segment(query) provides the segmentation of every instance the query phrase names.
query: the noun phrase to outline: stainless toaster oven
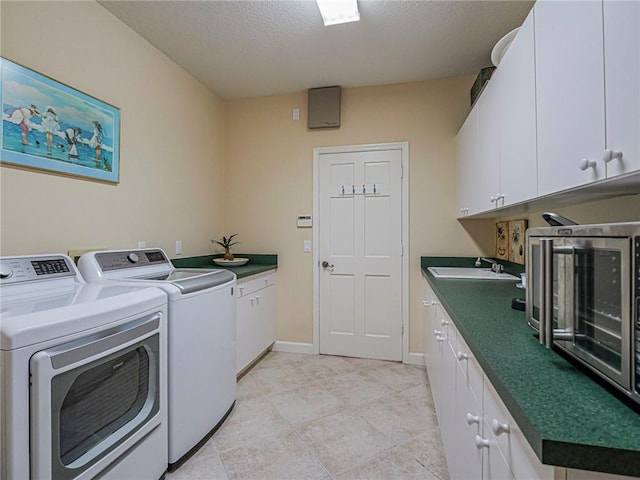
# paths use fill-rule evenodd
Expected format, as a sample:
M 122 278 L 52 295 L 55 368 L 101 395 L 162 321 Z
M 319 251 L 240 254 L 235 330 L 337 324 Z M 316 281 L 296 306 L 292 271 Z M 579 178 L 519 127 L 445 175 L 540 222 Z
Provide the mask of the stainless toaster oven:
M 527 249 L 526 271 L 528 275 L 526 311 L 529 324 L 538 330 L 541 343 L 562 349 L 636 402 L 640 404 L 640 222 L 546 227 L 528 229 L 526 237 Z

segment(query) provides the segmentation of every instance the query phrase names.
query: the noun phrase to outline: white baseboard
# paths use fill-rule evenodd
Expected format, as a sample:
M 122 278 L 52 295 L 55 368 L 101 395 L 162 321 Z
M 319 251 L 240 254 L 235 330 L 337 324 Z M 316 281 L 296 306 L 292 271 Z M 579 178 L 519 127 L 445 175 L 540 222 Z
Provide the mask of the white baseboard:
M 273 351 L 289 353 L 310 354 L 314 354 L 313 344 L 309 343 L 294 342 L 282 341 L 276 341 L 273 347 Z
M 409 356 L 404 363 L 412 365 L 417 365 L 424 366 L 424 355 L 421 353 L 409 353 Z
M 276 341 L 273 347 L 273 351 L 288 353 L 309 354 L 315 354 L 313 344 L 309 343 L 296 342 L 280 341 Z M 421 353 L 409 353 L 409 356 L 404 363 L 411 365 L 417 365 L 424 366 L 424 355 Z

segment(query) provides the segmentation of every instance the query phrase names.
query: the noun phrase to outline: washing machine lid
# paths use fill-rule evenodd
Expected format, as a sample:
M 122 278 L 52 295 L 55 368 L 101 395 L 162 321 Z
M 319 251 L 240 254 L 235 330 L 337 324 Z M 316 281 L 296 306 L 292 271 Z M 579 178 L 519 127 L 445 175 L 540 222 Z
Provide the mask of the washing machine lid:
M 136 280 L 154 281 L 172 284 L 178 288 L 182 294 L 192 293 L 193 292 L 217 287 L 234 281 L 236 277 L 233 273 L 225 270 L 217 269 L 187 269 L 181 268 L 159 274 L 151 274 L 131 279 Z
M 38 292 L 30 291 L 18 291 L 14 294 L 3 288 L 0 306 L 0 350 L 11 350 L 47 341 L 88 330 L 136 315 L 147 310 L 162 309 L 166 306 L 167 296 L 162 290 L 150 287 L 141 288 L 137 286 L 93 283 L 93 284 L 66 285 L 59 288 L 46 289 Z
M 155 283 L 159 287 L 171 292 L 179 291 L 181 295 L 217 287 L 232 282 L 236 279 L 235 274 L 226 270 L 215 269 L 175 268 L 163 250 L 155 248 L 149 249 L 100 251 L 86 253 L 80 259 L 78 265 L 80 272 L 86 281 L 91 282 L 109 280 Z

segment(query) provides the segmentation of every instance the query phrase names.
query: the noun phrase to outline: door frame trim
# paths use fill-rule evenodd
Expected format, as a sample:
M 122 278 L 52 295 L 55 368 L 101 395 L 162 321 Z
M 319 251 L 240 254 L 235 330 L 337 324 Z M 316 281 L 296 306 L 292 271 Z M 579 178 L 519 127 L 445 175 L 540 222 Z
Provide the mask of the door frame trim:
M 412 363 L 409 357 L 409 227 L 409 141 L 401 142 L 323 147 L 317 147 L 313 149 L 313 217 L 314 221 L 313 236 L 313 281 L 313 353 L 319 354 L 320 323 L 319 300 L 320 269 L 319 264 L 319 235 L 320 223 L 319 206 L 320 202 L 319 193 L 319 160 L 321 154 L 363 152 L 368 151 L 401 150 L 401 166 L 402 170 L 401 185 L 401 208 L 402 212 L 401 231 L 402 255 L 401 259 L 402 269 L 401 279 L 402 287 L 402 359 L 402 363 Z

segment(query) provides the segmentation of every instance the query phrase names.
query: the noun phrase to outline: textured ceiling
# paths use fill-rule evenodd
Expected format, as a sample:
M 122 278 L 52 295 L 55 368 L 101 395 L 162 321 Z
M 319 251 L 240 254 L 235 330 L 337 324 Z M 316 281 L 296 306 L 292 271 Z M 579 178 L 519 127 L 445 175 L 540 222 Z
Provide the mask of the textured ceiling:
M 490 64 L 490 50 L 501 37 L 522 23 L 534 1 L 499 1 L 359 0 L 361 22 L 324 27 L 315 2 L 307 0 L 221 1 L 116 1 L 104 0 L 99 3 L 224 99 L 281 94 L 303 91 L 309 88 L 333 85 L 348 87 L 413 82 L 473 73 Z

